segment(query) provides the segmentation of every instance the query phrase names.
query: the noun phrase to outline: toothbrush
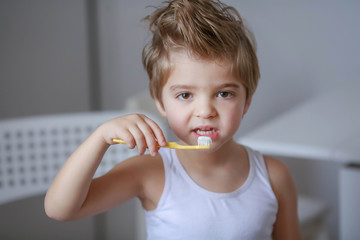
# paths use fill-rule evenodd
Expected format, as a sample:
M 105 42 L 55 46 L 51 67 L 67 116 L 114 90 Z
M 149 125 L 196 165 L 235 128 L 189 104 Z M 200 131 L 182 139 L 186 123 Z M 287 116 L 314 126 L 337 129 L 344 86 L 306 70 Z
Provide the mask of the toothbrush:
M 212 144 L 212 139 L 209 137 L 202 136 L 198 137 L 198 145 L 181 145 L 175 142 L 167 142 L 165 147 L 167 148 L 178 149 L 210 149 L 210 145 Z M 120 139 L 113 139 L 113 142 L 117 143 L 126 144 L 125 141 L 124 141 Z

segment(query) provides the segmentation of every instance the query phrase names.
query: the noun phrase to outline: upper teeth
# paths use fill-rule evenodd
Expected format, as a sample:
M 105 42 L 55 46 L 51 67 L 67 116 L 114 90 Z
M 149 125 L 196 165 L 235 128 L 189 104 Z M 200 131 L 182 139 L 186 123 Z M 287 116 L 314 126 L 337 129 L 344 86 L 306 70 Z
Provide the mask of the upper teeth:
M 214 133 L 216 131 L 214 130 L 208 130 L 206 131 L 198 129 L 196 132 L 197 134 L 202 135 L 210 135 Z

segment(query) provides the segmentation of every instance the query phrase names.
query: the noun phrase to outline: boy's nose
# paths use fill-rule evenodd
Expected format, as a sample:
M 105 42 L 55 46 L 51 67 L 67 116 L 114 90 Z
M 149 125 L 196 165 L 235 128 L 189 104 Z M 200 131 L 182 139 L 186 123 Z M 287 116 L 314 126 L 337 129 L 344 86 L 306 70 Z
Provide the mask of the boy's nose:
M 200 101 L 202 102 L 198 102 L 198 103 L 195 110 L 195 116 L 198 117 L 207 119 L 215 117 L 217 113 L 216 114 L 216 110 L 214 106 L 211 102 L 212 101 Z

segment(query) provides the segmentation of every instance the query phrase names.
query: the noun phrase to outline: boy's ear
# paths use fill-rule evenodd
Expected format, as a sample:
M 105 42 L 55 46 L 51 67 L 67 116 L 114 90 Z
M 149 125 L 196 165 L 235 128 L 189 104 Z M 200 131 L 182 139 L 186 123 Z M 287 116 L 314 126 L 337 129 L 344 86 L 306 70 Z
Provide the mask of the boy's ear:
M 164 117 L 166 117 L 166 112 L 163 106 L 163 105 L 159 100 L 155 100 L 155 103 L 158 110 L 160 114 Z
M 248 100 L 246 101 L 243 113 L 243 117 L 248 111 L 248 109 L 249 109 L 251 104 L 252 98 L 248 98 L 250 99 L 246 99 Z

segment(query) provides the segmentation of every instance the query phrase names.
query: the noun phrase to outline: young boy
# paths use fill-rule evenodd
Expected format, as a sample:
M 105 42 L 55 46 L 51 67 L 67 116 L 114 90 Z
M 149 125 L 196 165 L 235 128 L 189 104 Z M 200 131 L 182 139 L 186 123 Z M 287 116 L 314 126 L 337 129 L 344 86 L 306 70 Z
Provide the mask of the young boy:
M 294 184 L 287 168 L 279 161 L 236 143 L 233 137 L 249 107 L 260 76 L 253 41 L 236 10 L 221 3 L 203 0 L 174 0 L 168 2 L 146 18 L 154 37 L 143 50 L 143 62 L 150 79 L 150 90 L 159 111 L 168 121 L 171 128 L 183 145 L 196 145 L 198 136 L 211 136 L 212 144 L 210 150 L 176 150 L 164 148 L 166 141 L 162 131 L 154 121 L 140 114 L 122 116 L 104 123 L 71 155 L 54 180 L 45 198 L 45 209 L 49 217 L 59 220 L 73 220 L 88 217 L 108 210 L 136 197 L 140 200 L 145 211 L 148 239 L 252 239 L 301 239 L 297 215 L 297 198 Z M 123 139 L 129 148 L 137 147 L 139 155 L 120 163 L 102 177 L 93 179 L 94 174 L 104 154 L 113 143 L 114 138 Z M 146 148 L 151 154 L 144 155 Z

